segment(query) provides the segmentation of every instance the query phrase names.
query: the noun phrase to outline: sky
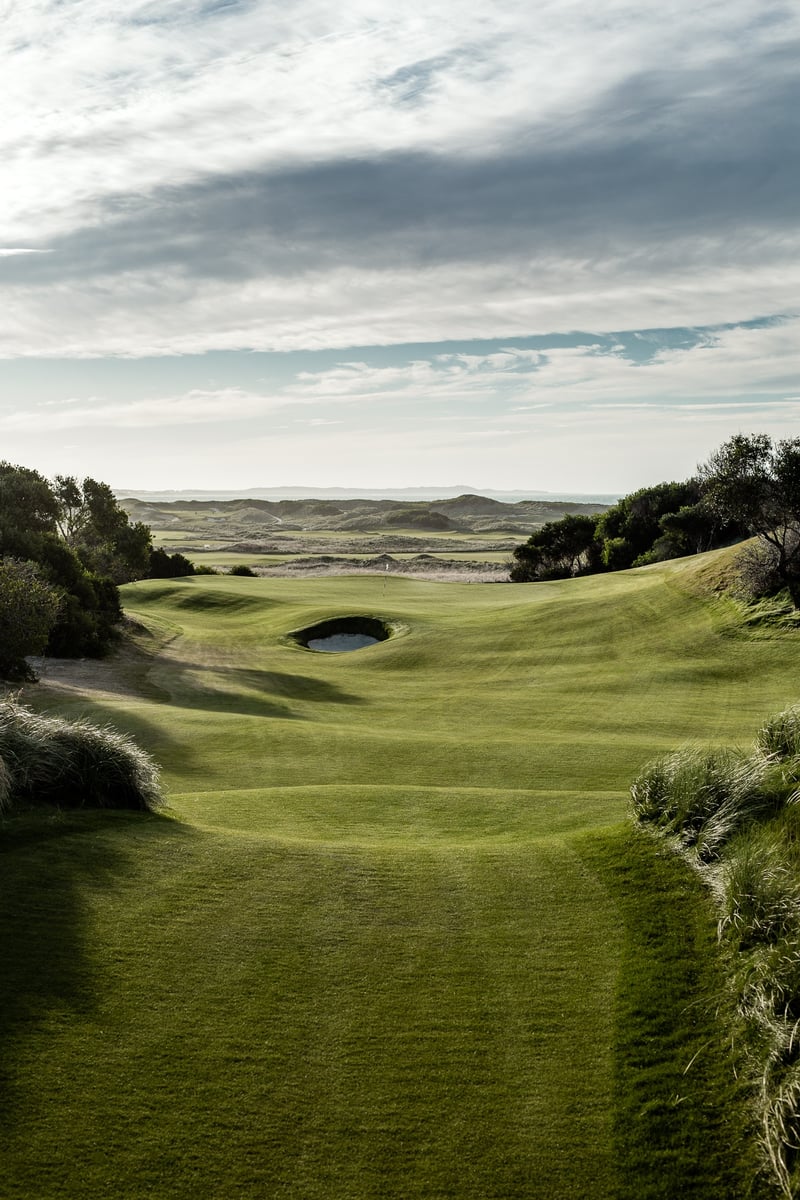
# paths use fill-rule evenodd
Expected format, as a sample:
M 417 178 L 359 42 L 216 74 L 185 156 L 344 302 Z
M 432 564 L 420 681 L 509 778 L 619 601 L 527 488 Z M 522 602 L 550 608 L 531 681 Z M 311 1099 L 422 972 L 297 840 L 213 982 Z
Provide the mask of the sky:
M 3 120 L 0 124 L 0 457 L 52 474 L 94 475 L 119 489 L 432 486 L 618 494 L 665 479 L 686 479 L 714 448 L 735 432 L 800 433 L 800 5 L 766 0 L 664 0 L 656 6 L 613 0 L 406 1 L 238 0 L 0 0 Z

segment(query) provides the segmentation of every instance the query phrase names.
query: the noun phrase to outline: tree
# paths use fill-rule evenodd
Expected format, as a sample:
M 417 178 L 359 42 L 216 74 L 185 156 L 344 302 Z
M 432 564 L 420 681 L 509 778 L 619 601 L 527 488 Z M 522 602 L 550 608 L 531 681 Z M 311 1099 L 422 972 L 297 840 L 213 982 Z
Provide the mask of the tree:
M 570 514 L 558 521 L 547 523 L 529 537 L 528 542 L 514 550 L 515 564 L 511 567 L 510 577 L 513 582 L 528 582 L 571 577 L 597 568 L 595 534 L 597 519 L 593 516 Z
M 150 533 L 146 526 L 131 525 L 108 486 L 87 478 L 81 486 L 71 477 L 59 476 L 52 485 L 35 470 L 2 462 L 0 466 L 0 556 L 38 563 L 41 579 L 57 590 L 61 598 L 57 617 L 51 629 L 46 649 L 51 653 L 65 656 L 96 655 L 107 652 L 121 614 L 117 582 L 147 575 L 149 567 Z
M 3 557 L 0 561 L 0 677 L 6 680 L 32 678 L 32 674 L 25 660 L 26 656 L 43 653 L 57 619 L 61 603 L 59 592 L 45 581 L 36 563 Z
M 597 536 L 602 545 L 602 561 L 608 570 L 619 570 L 634 566 L 642 556 L 648 555 L 654 543 L 663 531 L 661 521 L 665 515 L 677 512 L 681 507 L 696 504 L 700 497 L 699 481 L 690 479 L 682 483 L 666 482 L 640 489 L 624 497 L 600 516 L 597 526 Z
M 80 485 L 75 477 L 55 476 L 53 487 L 58 505 L 57 527 L 66 544 L 76 551 L 84 564 L 93 573 L 108 577 L 118 584 L 148 576 L 153 539 L 149 527 L 140 522 L 132 524 L 108 485 L 87 477 Z
M 788 588 L 793 604 L 800 608 L 800 438 L 785 439 L 774 443 L 767 434 L 737 434 L 722 445 L 699 469 L 706 505 L 723 520 L 735 521 L 772 548 L 776 575 L 782 587 Z
M 195 566 L 188 558 L 177 552 L 170 554 L 162 548 L 155 548 L 151 551 L 148 578 L 170 578 L 190 576 L 195 575 Z
M 47 480 L 36 471 L 2 461 L 0 465 L 0 551 L 13 554 L 23 559 L 34 557 L 24 552 L 27 544 L 34 544 L 41 535 L 56 532 L 57 500 Z

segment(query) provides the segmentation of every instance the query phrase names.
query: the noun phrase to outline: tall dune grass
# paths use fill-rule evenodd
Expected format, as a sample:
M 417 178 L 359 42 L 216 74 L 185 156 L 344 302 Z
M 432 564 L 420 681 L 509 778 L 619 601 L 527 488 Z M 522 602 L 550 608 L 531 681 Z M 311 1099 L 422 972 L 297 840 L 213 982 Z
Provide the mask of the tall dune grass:
M 70 721 L 34 712 L 10 699 L 0 701 L 0 816 L 18 809 L 46 805 L 68 808 L 128 809 L 144 811 L 157 809 L 163 802 L 158 766 L 131 738 L 110 727 L 101 727 L 84 720 Z
M 771 716 L 757 733 L 752 754 L 684 748 L 647 764 L 631 787 L 633 806 L 638 821 L 669 840 L 687 857 L 713 892 L 719 910 L 718 937 L 725 948 L 755 1082 L 763 1148 L 775 1180 L 786 1197 L 800 1197 L 800 787 L 800 705 Z
M 764 756 L 782 762 L 800 757 L 800 705 L 796 705 L 770 717 L 758 732 L 756 738 L 756 750 Z
M 685 849 L 691 848 L 701 862 L 716 859 L 725 844 L 737 830 L 761 816 L 771 802 L 762 785 L 767 774 L 767 762 L 762 758 L 728 750 L 708 750 L 689 746 L 647 764 L 633 784 L 631 791 L 635 814 L 640 822 L 652 825 L 662 833 L 674 835 Z

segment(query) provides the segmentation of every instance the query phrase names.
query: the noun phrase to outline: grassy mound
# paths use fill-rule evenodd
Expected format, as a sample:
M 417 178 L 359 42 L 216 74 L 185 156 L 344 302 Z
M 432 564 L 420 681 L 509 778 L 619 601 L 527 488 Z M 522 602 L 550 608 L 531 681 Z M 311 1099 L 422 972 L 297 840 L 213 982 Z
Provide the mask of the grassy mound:
M 68 721 L 58 717 L 39 714 L 10 700 L 2 700 L 0 704 L 0 814 L 7 814 L 17 809 L 43 805 L 67 808 L 89 808 L 153 810 L 162 803 L 158 769 L 152 759 L 129 737 L 109 727 L 100 727 L 85 720 Z

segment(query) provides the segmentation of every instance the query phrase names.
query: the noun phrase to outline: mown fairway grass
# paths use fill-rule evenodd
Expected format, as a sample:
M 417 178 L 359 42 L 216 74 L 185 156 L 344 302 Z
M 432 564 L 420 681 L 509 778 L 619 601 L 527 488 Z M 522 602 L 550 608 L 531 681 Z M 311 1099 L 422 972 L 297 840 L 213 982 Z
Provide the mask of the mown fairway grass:
M 690 566 L 680 564 L 602 578 L 534 586 L 454 585 L 377 577 L 290 581 L 215 577 L 139 584 L 125 589 L 126 610 L 149 628 L 157 654 L 113 669 L 120 691 L 41 695 L 36 703 L 105 718 L 133 734 L 163 763 L 175 817 L 77 815 L 10 821 L 3 833 L 2 1024 L 2 1197 L 290 1197 L 297 1200 L 679 1197 L 747 1196 L 754 1170 L 740 1088 L 733 1082 L 708 906 L 678 861 L 661 857 L 626 824 L 627 786 L 643 761 L 688 739 L 727 743 L 747 738 L 765 715 L 795 701 L 800 653 L 795 637 L 744 639 L 684 586 Z M 291 643 L 286 633 L 335 614 L 381 615 L 398 627 L 397 637 L 352 655 L 316 655 Z

